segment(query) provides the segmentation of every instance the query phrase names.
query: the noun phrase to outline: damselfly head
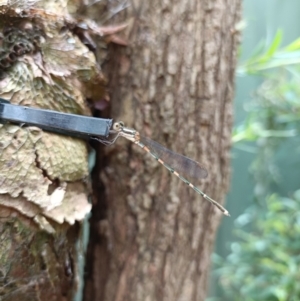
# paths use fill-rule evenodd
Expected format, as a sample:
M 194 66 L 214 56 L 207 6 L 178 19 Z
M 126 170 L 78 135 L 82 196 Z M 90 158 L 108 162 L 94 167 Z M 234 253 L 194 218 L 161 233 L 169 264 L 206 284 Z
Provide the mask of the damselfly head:
M 115 123 L 114 122 L 113 129 L 114 130 L 118 132 L 120 132 L 124 127 L 124 122 L 120 121 Z

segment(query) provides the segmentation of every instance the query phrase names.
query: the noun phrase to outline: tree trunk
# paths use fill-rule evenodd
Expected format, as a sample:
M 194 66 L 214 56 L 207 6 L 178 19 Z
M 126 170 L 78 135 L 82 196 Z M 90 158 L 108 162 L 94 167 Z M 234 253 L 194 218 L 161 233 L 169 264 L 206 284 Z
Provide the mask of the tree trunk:
M 208 170 L 209 176 L 204 180 L 195 180 L 194 185 L 200 187 L 206 194 L 223 204 L 228 187 L 230 174 L 229 167 L 229 155 L 231 136 L 234 79 L 239 33 L 235 30 L 240 17 L 240 0 L 227 1 L 183 0 L 169 1 L 131 1 L 129 7 L 114 18 L 115 23 L 128 22 L 127 35 L 129 46 L 125 48 L 112 47 L 110 54 L 111 59 L 106 67 L 112 102 L 112 117 L 116 120 L 121 120 L 128 126 L 173 150 L 201 162 Z M 120 301 L 171 300 L 204 300 L 206 295 L 210 260 L 216 230 L 222 215 L 218 210 L 164 168 L 137 146 L 120 137 L 114 147 L 106 147 L 105 168 L 101 178 L 107 191 L 98 204 L 100 210 L 108 210 L 95 215 L 91 240 L 86 292 L 86 300 Z
M 86 143 L 79 139 L 49 133 L 37 128 L 24 125 L 0 124 L 0 283 L 0 300 L 6 301 L 25 300 L 72 300 L 79 280 L 77 260 L 82 249 L 77 246 L 80 230 L 79 223 L 90 210 L 91 206 L 88 201 L 88 149 Z M 24 105 L 76 114 L 91 114 L 85 99 L 97 96 L 101 99 L 105 97 L 103 86 L 104 81 L 98 67 L 94 56 L 72 31 L 70 26 L 76 24 L 65 10 L 66 1 L 12 1 L 0 0 L 0 97 L 5 98 L 15 105 Z

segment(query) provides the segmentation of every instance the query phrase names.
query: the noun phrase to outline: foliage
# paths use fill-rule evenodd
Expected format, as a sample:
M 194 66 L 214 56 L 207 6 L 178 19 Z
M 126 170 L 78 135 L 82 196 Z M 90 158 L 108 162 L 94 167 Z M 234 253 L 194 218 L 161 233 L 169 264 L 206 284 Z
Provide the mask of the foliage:
M 263 49 L 262 44 L 258 47 L 253 56 L 240 66 L 238 72 L 240 74 L 254 74 L 262 76 L 263 82 L 251 101 L 246 107 L 248 115 L 244 123 L 235 128 L 233 135 L 234 146 L 245 150 L 249 150 L 255 153 L 255 158 L 251 168 L 255 182 L 255 198 L 260 202 L 250 208 L 236 220 L 238 240 L 231 244 L 231 252 L 225 260 L 215 255 L 214 259 L 218 267 L 215 271 L 221 282 L 226 300 L 235 301 L 295 301 L 300 300 L 299 272 L 300 258 L 300 190 L 296 191 L 293 198 L 285 198 L 273 193 L 274 185 L 280 183 L 280 171 L 275 158 L 282 145 L 289 139 L 298 140 L 300 135 L 300 69 L 297 65 L 300 61 L 300 38 L 285 47 L 280 48 L 282 34 L 279 30 L 270 46 Z M 299 149 L 291 150 L 298 153 L 300 167 Z M 270 68 L 279 67 L 274 69 L 270 73 Z
M 265 300 L 269 301 L 300 300 L 300 275 L 299 271 L 300 261 L 300 189 L 294 193 L 294 198 L 282 198 L 277 195 L 272 195 L 266 199 L 266 209 L 260 219 L 255 220 L 256 214 L 253 212 L 246 213 L 238 218 L 236 223 L 240 228 L 236 233 L 240 240 L 231 245 L 231 253 L 224 262 L 215 255 L 215 261 L 219 263 L 222 267 L 216 270 L 217 275 L 219 275 L 222 286 L 224 290 L 224 294 L 231 301 L 239 300 L 248 301 Z M 254 228 L 251 232 L 245 231 L 244 224 L 245 220 L 251 222 Z
M 245 122 L 234 129 L 232 141 L 236 147 L 255 152 L 256 156 L 251 168 L 256 184 L 255 190 L 256 198 L 261 201 L 269 194 L 272 193 L 272 184 L 276 184 L 280 182 L 280 173 L 274 161 L 274 158 L 279 149 L 288 138 L 299 139 L 300 129 L 300 67 L 296 64 L 300 62 L 300 38 L 285 47 L 280 48 L 282 37 L 282 32 L 278 31 L 270 46 L 263 48 L 258 46 L 259 51 L 255 51 L 251 58 L 239 66 L 239 74 L 245 73 L 250 74 L 259 74 L 264 80 L 261 86 L 255 94 L 251 102 L 246 105 L 246 109 L 248 112 Z M 271 68 L 281 66 L 271 71 L 265 72 Z M 249 148 L 249 142 L 253 143 Z
M 257 200 L 263 200 L 268 194 L 272 192 L 271 185 L 280 183 L 280 172 L 274 160 L 277 152 L 287 139 L 299 139 L 300 129 L 300 87 L 299 83 L 300 73 L 300 69 L 295 67 L 293 73 L 283 70 L 279 70 L 274 74 L 265 80 L 254 96 L 251 102 L 245 107 L 248 111 L 248 116 L 243 124 L 235 128 L 233 135 L 233 140 L 235 147 L 245 149 L 249 149 L 249 142 L 253 142 L 251 150 L 255 152 L 256 156 L 252 164 L 251 169 L 256 184 L 255 191 Z M 298 150 L 291 150 L 296 152 Z
M 237 70 L 237 75 L 261 74 L 270 69 L 280 67 L 287 68 L 291 66 L 294 66 L 300 63 L 300 37 L 285 47 L 279 48 L 282 42 L 283 34 L 281 30 L 278 30 L 272 42 L 268 46 L 264 40 L 257 46 L 252 56 L 245 62 L 240 64 Z

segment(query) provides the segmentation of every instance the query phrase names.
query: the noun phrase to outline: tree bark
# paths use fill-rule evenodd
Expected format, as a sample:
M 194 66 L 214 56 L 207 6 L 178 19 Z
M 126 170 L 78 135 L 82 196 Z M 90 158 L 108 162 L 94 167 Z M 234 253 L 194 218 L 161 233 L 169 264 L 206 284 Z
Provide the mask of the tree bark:
M 39 128 L 0 123 L 0 300 L 6 301 L 25 300 L 72 300 L 77 288 L 79 278 L 77 260 L 82 249 L 77 246 L 81 228 L 79 223 L 91 209 L 88 199 L 89 189 L 88 150 L 86 142 L 82 140 L 46 132 Z M 70 113 L 90 115 L 90 111 L 85 98 L 105 98 L 104 80 L 93 54 L 71 30 L 70 23 L 75 24 L 65 9 L 67 1 L 12 1 L 0 0 L 0 97 L 5 98 L 15 105 L 24 105 Z
M 105 68 L 110 88 L 112 105 L 111 113 L 114 120 L 121 120 L 128 126 L 173 150 L 201 162 L 210 172 L 206 180 L 195 180 L 194 185 L 200 187 L 206 194 L 223 204 L 228 187 L 230 174 L 229 159 L 232 119 L 232 105 L 237 48 L 239 35 L 235 27 L 240 18 L 241 4 L 239 0 L 227 1 L 190 0 L 166 1 L 138 1 L 130 1 L 130 6 L 115 17 L 114 23 L 128 22 L 127 35 L 129 46 L 125 48 L 112 47 L 110 54 L 111 59 Z M 206 295 L 211 253 L 216 232 L 221 216 L 220 212 L 177 178 L 173 176 L 150 156 L 135 145 L 120 138 L 113 147 L 106 148 L 105 167 L 101 177 L 106 189 L 105 195 L 98 203 L 100 210 L 108 210 L 95 216 L 89 251 L 90 264 L 86 281 L 86 300 L 120 301 L 171 300 L 204 300 Z M 100 183 L 98 175 L 95 182 Z

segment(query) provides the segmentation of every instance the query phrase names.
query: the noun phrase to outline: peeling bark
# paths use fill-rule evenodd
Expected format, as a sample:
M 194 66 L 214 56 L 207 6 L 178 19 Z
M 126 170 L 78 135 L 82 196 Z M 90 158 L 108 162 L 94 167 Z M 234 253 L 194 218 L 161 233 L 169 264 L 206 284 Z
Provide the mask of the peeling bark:
M 239 0 L 229 1 L 186 0 L 170 1 L 130 1 L 130 6 L 114 18 L 115 23 L 130 22 L 127 30 L 128 48 L 112 47 L 110 54 L 111 59 L 106 67 L 111 95 L 112 107 L 111 114 L 114 119 L 124 121 L 125 125 L 136 129 L 143 134 L 177 152 L 194 159 L 208 168 L 209 178 L 200 181 L 196 179 L 193 183 L 217 201 L 223 203 L 228 187 L 230 175 L 229 164 L 232 118 L 232 104 L 238 39 L 239 35 L 235 29 L 240 17 L 241 4 Z M 89 262 L 85 300 L 133 300 L 205 300 L 210 261 L 216 230 L 221 217 L 220 212 L 166 170 L 138 147 L 120 139 L 113 147 L 106 148 L 106 156 L 103 160 L 105 168 L 101 176 L 106 192 L 98 202 L 98 212 L 94 213 L 89 256 Z M 95 175 L 95 187 L 99 181 L 99 175 Z M 110 1 L 111 5 L 116 5 L 115 1 Z
M 80 222 L 91 209 L 91 205 L 88 200 L 89 191 L 88 148 L 85 141 L 74 138 L 46 132 L 35 127 L 9 124 L 0 124 L 0 300 L 7 301 L 24 300 L 72 300 L 79 279 L 77 263 L 78 253 L 83 251 L 75 246 L 80 236 Z M 11 103 L 76 114 L 92 115 L 86 100 L 106 99 L 105 81 L 94 55 L 72 30 L 78 22 L 69 15 L 66 9 L 67 1 L 20 1 L 0 0 L 0 97 L 10 100 Z

